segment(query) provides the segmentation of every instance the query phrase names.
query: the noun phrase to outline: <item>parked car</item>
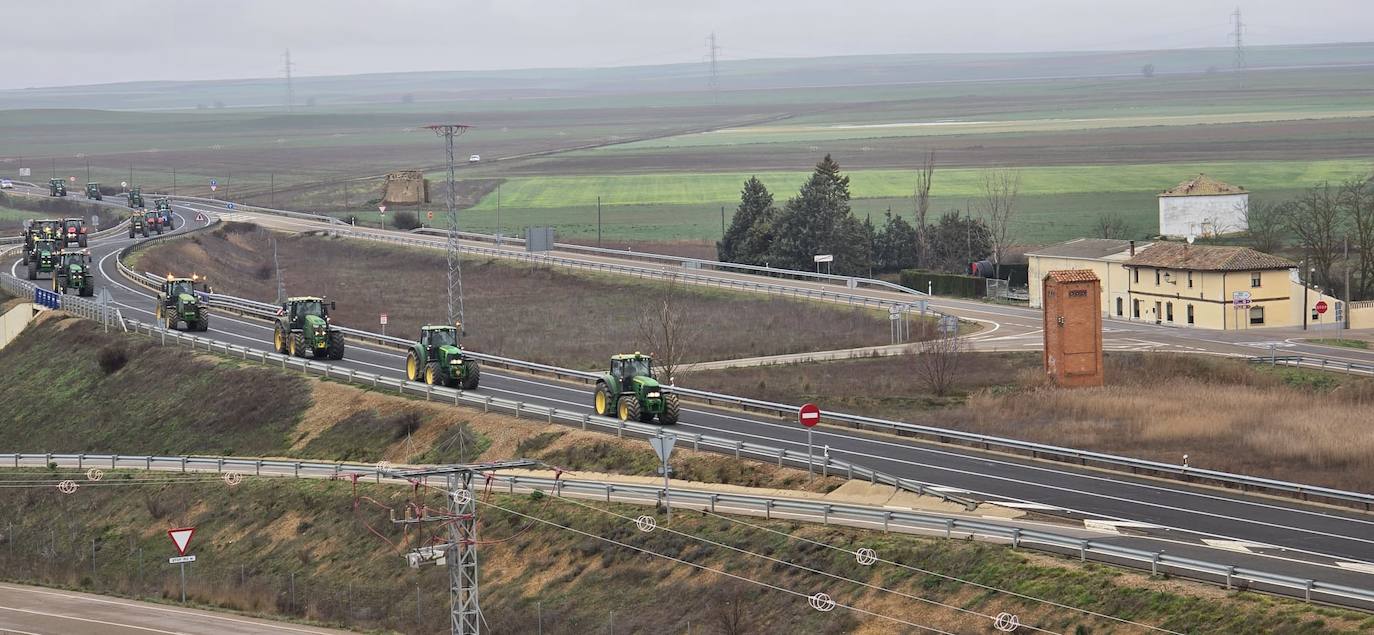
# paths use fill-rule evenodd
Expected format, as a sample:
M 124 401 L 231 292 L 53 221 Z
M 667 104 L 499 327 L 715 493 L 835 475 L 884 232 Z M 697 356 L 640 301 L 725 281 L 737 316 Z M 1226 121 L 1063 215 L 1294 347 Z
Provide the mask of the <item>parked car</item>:
M 471 163 L 475 163 L 480 162 L 481 159 L 479 154 L 474 154 L 469 157 L 469 162 Z

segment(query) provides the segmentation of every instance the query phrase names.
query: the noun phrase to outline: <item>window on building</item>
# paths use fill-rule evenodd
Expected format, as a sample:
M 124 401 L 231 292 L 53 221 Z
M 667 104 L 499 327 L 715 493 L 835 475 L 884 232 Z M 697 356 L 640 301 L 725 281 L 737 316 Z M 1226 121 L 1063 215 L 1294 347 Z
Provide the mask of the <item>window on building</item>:
M 1173 314 L 1173 305 L 1171 301 L 1166 304 L 1166 320 L 1169 322 L 1173 322 L 1174 319 Z
M 1186 306 L 1186 318 L 1187 324 L 1191 325 L 1195 323 L 1194 309 L 1193 305 L 1190 304 Z
M 1137 300 L 1133 300 L 1133 318 L 1140 319 L 1140 300 L 1136 299 Z
M 1250 286 L 1253 288 L 1257 288 L 1261 286 L 1261 272 L 1252 272 L 1251 277 Z
M 1161 285 L 1161 273 L 1159 269 L 1154 269 L 1155 285 Z
M 1264 325 L 1264 311 L 1263 307 L 1257 306 L 1253 306 L 1249 312 L 1249 323 L 1252 325 Z
M 1187 288 L 1193 288 L 1193 272 L 1189 271 L 1187 273 Z
M 1118 297 L 1116 300 L 1116 315 L 1119 317 L 1123 316 L 1124 312 L 1123 310 L 1124 302 L 1122 298 Z
M 1139 268 L 1132 268 L 1133 278 L 1133 283 L 1139 283 Z

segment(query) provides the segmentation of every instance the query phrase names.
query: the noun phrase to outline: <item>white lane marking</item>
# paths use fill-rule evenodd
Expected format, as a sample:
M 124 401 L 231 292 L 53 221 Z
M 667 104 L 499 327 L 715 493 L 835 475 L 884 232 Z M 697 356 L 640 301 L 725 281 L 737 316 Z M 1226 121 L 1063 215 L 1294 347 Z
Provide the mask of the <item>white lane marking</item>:
M 1095 519 L 1085 519 L 1084 524 L 1085 528 L 1119 534 L 1121 528 L 1138 528 L 1142 529 L 1153 528 L 1162 528 L 1158 525 L 1149 523 L 1129 521 L 1125 522 L 1119 521 L 1110 521 Z
M 169 631 L 123 623 L 89 618 L 84 618 L 43 611 L 4 606 L 0 606 L 0 610 L 8 611 L 26 614 L 102 625 L 172 635 L 183 635 L 177 631 Z
M 999 506 L 1017 509 L 1036 510 L 1059 511 L 1065 511 L 1062 507 L 1053 506 L 1040 503 L 1016 501 L 990 500 L 987 503 Z
M 126 607 L 145 611 L 158 612 L 195 618 L 242 624 L 263 628 L 302 633 L 327 633 L 331 631 L 306 628 L 264 620 L 251 620 L 238 618 L 206 611 L 194 611 L 85 595 L 77 595 L 4 584 L 0 588 L 8 590 L 44 595 L 92 603 Z M 164 633 L 176 633 L 173 631 L 166 631 L 130 625 L 102 622 L 95 620 L 58 615 L 52 615 L 57 617 L 102 623 Z
M 1251 549 L 1260 548 L 1272 548 L 1272 546 L 1243 541 L 1214 539 L 1208 539 L 1204 538 L 1203 542 L 1214 548 L 1244 553 L 1254 553 Z
M 1355 562 L 1339 561 L 1335 563 L 1337 567 L 1350 570 L 1356 571 L 1361 573 L 1374 574 L 1374 564 Z

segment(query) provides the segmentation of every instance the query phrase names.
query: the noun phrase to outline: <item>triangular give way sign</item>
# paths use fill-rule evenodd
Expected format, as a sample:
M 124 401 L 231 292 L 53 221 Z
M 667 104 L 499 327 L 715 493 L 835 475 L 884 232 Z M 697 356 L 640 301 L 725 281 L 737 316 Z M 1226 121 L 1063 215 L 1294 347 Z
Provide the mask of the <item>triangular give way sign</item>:
M 167 533 L 173 542 L 178 552 L 178 556 L 184 556 L 195 529 L 193 526 L 186 528 L 179 528 L 169 529 Z

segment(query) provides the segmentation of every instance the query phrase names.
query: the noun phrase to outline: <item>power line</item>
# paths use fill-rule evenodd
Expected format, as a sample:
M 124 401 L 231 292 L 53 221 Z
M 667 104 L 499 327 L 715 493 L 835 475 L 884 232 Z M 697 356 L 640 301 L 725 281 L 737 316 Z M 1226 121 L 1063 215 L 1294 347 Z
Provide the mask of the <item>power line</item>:
M 1172 635 L 1183 635 L 1182 633 L 1159 627 L 1105 614 L 988 585 L 878 557 L 876 561 L 896 566 L 924 574 L 990 591 L 1009 595 L 1014 597 L 1117 622 Z M 704 510 L 703 514 L 792 539 L 858 556 L 858 552 L 808 538 L 797 536 L 771 528 L 735 518 Z
M 815 596 L 801 592 L 707 566 L 664 554 L 585 531 L 563 525 L 485 501 L 478 501 L 482 505 L 503 511 L 536 522 L 653 556 L 773 590 L 804 598 L 811 602 Z M 942 635 L 955 635 L 950 632 L 916 623 L 830 600 L 830 606 L 842 608 L 847 610 Z
M 993 622 L 996 617 L 965 608 L 918 596 L 806 566 L 771 556 L 761 554 L 692 534 L 664 527 L 664 531 L 704 543 L 806 572 L 824 576 L 832 579 L 857 585 L 871 590 L 889 593 L 908 599 L 976 616 Z M 631 522 L 637 520 L 612 511 L 567 498 L 559 497 L 559 500 L 619 518 Z M 1050 634 L 1054 632 L 1023 624 L 1026 629 Z

